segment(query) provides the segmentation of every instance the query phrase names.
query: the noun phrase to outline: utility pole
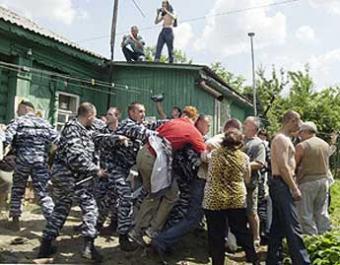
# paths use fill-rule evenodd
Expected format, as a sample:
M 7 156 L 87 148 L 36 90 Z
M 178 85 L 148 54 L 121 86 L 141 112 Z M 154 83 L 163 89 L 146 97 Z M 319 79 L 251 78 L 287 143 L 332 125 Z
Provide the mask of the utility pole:
M 254 51 L 253 38 L 255 35 L 254 31 L 247 34 L 250 38 L 251 50 L 252 70 L 252 78 L 253 96 L 253 102 L 254 112 L 254 116 L 257 116 L 257 108 L 256 103 L 257 105 L 256 94 L 257 96 L 256 89 L 255 72 L 255 66 Z
M 111 59 L 113 62 L 114 58 L 114 50 L 115 44 L 116 30 L 117 26 L 118 10 L 119 0 L 114 0 L 113 15 L 112 19 L 111 34 L 111 39 L 110 43 L 111 51 Z

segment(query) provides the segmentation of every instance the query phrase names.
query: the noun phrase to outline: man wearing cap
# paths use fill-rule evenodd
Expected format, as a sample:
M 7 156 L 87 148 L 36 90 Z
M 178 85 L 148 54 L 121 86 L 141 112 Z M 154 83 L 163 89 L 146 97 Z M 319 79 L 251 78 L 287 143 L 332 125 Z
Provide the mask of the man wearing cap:
M 315 123 L 311 122 L 306 122 L 302 124 L 299 132 L 302 142 L 296 146 L 296 152 L 295 156 L 298 169 L 297 181 L 302 195 L 302 199 L 297 204 L 299 220 L 304 234 L 313 235 L 326 233 L 330 228 L 330 221 L 327 207 L 328 203 L 328 194 L 329 186 L 328 177 L 330 146 L 322 139 L 316 136 L 317 130 Z
M 47 121 L 35 115 L 35 108 L 31 102 L 23 100 L 19 103 L 17 113 L 19 117 L 10 122 L 5 132 L 5 139 L 4 143 L 7 145 L 11 144 L 15 151 L 16 159 L 16 164 L 13 177 L 13 183 L 11 195 L 10 212 L 9 216 L 13 218 L 13 230 L 20 230 L 20 226 L 19 219 L 21 215 L 21 202 L 24 195 L 28 177 L 31 176 L 33 185 L 45 218 L 48 219 L 53 211 L 54 204 L 51 197 L 47 194 L 47 185 L 50 178 L 47 161 L 48 157 L 48 147 L 57 140 L 58 134 Z

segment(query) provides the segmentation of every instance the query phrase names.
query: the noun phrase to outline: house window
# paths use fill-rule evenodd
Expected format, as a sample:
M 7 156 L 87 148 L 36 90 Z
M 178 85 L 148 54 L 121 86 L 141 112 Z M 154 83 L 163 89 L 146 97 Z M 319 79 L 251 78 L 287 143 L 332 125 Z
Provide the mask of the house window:
M 72 94 L 61 92 L 57 93 L 58 97 L 58 101 L 57 122 L 57 130 L 60 131 L 61 129 L 68 120 L 76 116 L 78 107 L 79 105 L 79 96 Z

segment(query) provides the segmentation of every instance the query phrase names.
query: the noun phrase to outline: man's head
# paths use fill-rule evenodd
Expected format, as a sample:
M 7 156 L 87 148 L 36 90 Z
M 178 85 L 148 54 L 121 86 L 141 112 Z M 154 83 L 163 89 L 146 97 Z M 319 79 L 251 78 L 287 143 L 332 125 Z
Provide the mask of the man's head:
M 133 120 L 138 123 L 140 123 L 144 121 L 145 115 L 145 106 L 138 102 L 132 102 L 128 107 L 128 112 L 129 118 Z
M 242 129 L 242 124 L 238 119 L 232 118 L 228 120 L 227 120 L 224 126 L 223 132 L 225 133 L 226 132 L 231 129 L 237 129 L 241 131 Z
M 210 127 L 210 120 L 209 116 L 201 114 L 200 114 L 198 119 L 197 120 L 195 124 L 195 126 L 200 132 L 203 136 L 207 135 L 209 131 Z
M 132 36 L 134 36 L 136 38 L 138 36 L 139 30 L 137 26 L 132 26 L 131 28 L 131 32 Z
M 269 136 L 267 131 L 265 130 L 267 129 L 260 129 L 258 132 L 258 136 L 261 140 L 266 141 L 270 140 L 269 139 Z
M 168 9 L 170 4 L 169 1 L 165 0 L 163 0 L 162 3 L 162 8 L 164 8 Z
M 185 117 L 189 119 L 194 124 L 198 118 L 199 114 L 197 108 L 193 106 L 187 106 L 183 109 L 182 116 L 180 117 Z
M 119 109 L 115 107 L 110 107 L 107 111 L 105 118 L 106 118 L 106 124 L 111 124 L 115 123 L 120 120 L 121 113 Z
M 31 102 L 26 100 L 22 100 L 19 104 L 18 106 L 17 113 L 18 116 L 22 116 L 28 113 L 33 112 L 35 111 L 35 107 L 34 106 Z
M 285 130 L 289 133 L 293 133 L 298 131 L 299 130 L 301 125 L 301 121 L 299 113 L 298 113 L 294 111 L 287 111 L 283 116 L 282 121 L 282 125 L 284 130 Z
M 299 135 L 303 141 L 310 138 L 316 135 L 317 131 L 317 127 L 315 123 L 310 121 L 309 121 L 302 123 L 302 124 L 299 131 Z
M 250 116 L 246 118 L 243 124 L 243 132 L 246 138 L 251 138 L 255 136 L 256 136 L 258 130 L 260 126 L 260 122 L 258 118 L 253 116 Z
M 78 108 L 77 115 L 77 116 L 81 124 L 85 126 L 86 127 L 90 127 L 95 119 L 97 114 L 96 107 L 92 104 L 88 102 L 82 102 Z
M 176 118 L 177 118 L 181 117 L 182 113 L 181 109 L 179 107 L 175 106 L 172 108 L 171 115 L 171 117 L 175 119 Z

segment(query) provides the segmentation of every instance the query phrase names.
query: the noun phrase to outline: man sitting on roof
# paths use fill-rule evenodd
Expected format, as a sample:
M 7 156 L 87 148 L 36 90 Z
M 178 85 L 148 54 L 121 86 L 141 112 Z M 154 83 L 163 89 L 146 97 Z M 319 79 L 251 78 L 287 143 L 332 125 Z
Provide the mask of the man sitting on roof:
M 140 35 L 138 35 L 139 31 L 137 26 L 132 26 L 131 28 L 131 32 L 130 34 L 123 37 L 122 44 L 121 43 L 123 53 L 128 63 L 129 62 L 136 61 L 140 61 L 144 60 L 145 57 L 144 52 L 144 47 L 145 43 L 143 39 Z

